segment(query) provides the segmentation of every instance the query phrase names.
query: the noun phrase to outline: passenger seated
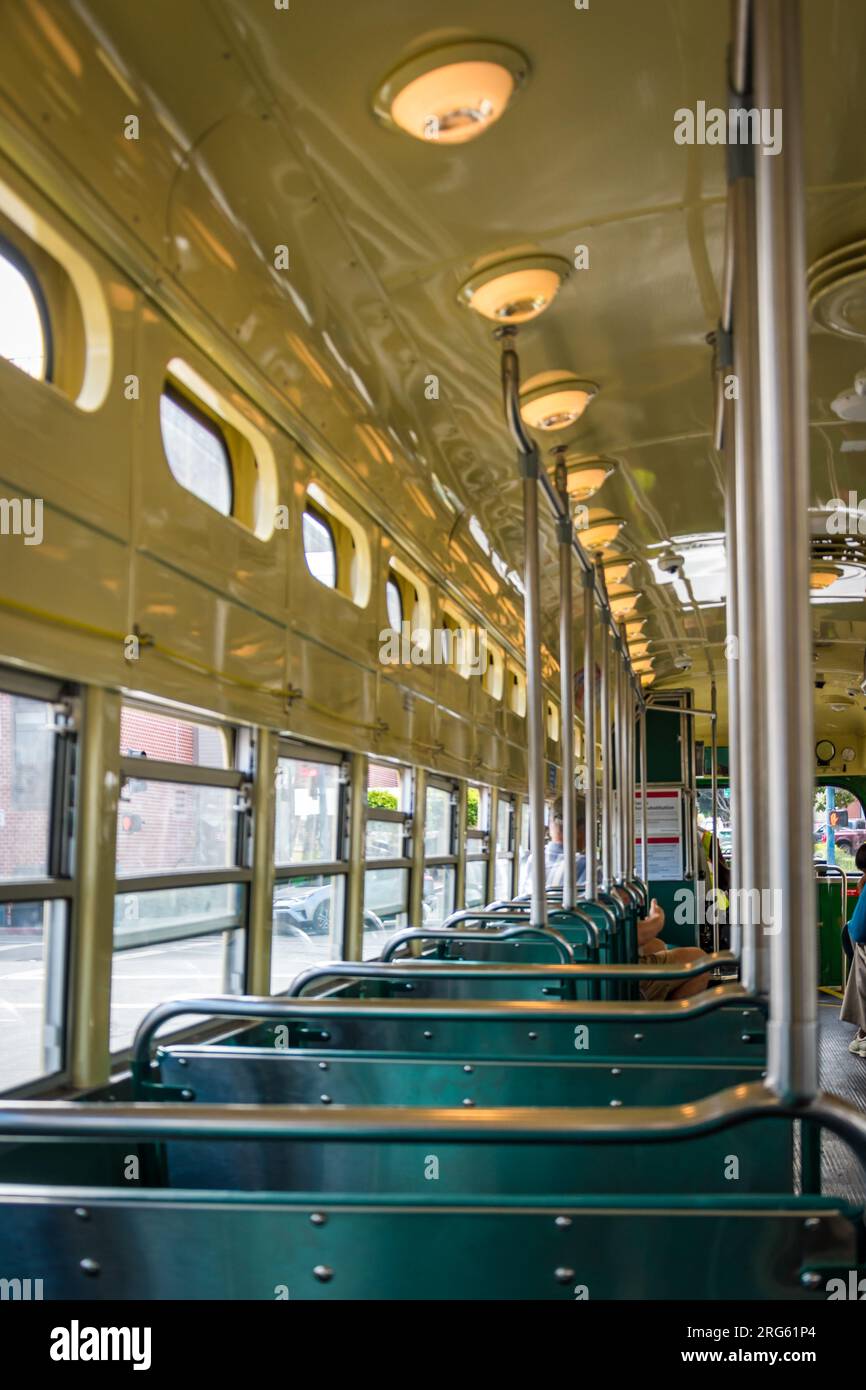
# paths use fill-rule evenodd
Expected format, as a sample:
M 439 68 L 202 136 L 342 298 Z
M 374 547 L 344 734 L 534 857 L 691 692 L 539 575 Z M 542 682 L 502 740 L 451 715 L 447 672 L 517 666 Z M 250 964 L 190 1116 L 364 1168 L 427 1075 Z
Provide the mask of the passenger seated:
M 563 800 L 560 796 L 553 801 L 549 823 L 549 839 L 545 849 L 545 885 L 547 889 L 562 889 L 564 876 L 563 829 Z M 582 889 L 585 879 L 585 810 L 583 800 L 579 798 L 576 802 L 575 837 L 576 845 L 576 886 Z M 532 867 L 533 857 L 530 852 L 521 870 L 518 892 L 519 897 L 528 897 L 532 893 Z
M 842 1021 L 857 1024 L 857 1033 L 849 1045 L 849 1051 L 866 1059 L 866 892 L 861 891 L 853 914 L 847 928 L 852 949 L 844 999 L 840 1015 Z
M 668 948 L 660 937 L 665 925 L 665 912 L 653 898 L 648 915 L 637 922 L 639 964 L 647 966 L 682 966 L 705 958 L 705 953 L 699 947 L 680 947 Z M 670 980 L 648 980 L 641 982 L 640 991 L 642 999 L 650 1001 L 687 998 L 698 994 L 706 989 L 710 982 L 709 974 L 705 973 L 684 981 Z

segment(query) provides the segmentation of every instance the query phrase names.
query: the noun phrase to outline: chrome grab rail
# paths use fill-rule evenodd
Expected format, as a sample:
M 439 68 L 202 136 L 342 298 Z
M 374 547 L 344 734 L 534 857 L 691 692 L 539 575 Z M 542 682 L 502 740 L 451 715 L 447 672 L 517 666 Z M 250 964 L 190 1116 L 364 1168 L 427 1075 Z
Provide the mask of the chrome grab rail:
M 320 981 L 335 979 L 415 980 L 434 978 L 453 979 L 558 980 L 573 987 L 581 981 L 622 980 L 685 980 L 737 962 L 729 951 L 709 954 L 695 961 L 678 966 L 656 965 L 600 965 L 585 963 L 566 965 L 545 964 L 523 965 L 505 963 L 416 961 L 410 964 L 399 962 L 338 962 L 310 968 L 297 976 L 285 994 L 284 998 L 301 998 L 308 987 Z
M 458 931 L 443 928 L 433 929 L 421 929 L 409 928 L 402 930 L 389 939 L 380 955 L 379 960 L 384 963 L 391 961 L 399 947 L 415 941 L 457 942 L 477 942 L 503 941 L 514 942 L 515 938 L 550 944 L 557 948 L 562 964 L 575 964 L 574 953 L 570 944 L 561 935 L 549 928 L 541 928 L 517 924 L 498 931 L 485 929 Z
M 127 1104 L 57 1101 L 7 1101 L 0 1105 L 0 1137 L 22 1139 L 122 1139 L 158 1142 L 168 1140 L 273 1140 L 363 1142 L 439 1141 L 472 1142 L 624 1143 L 684 1140 L 723 1131 L 759 1119 L 800 1120 L 828 1129 L 847 1143 L 866 1172 L 866 1115 L 838 1097 L 823 1092 L 802 1103 L 786 1103 L 761 1082 L 731 1088 L 685 1105 L 612 1109 L 608 1107 L 490 1108 L 482 1112 L 460 1108 L 368 1107 L 321 1108 L 310 1106 L 233 1104 L 222 1105 L 140 1102 Z M 14 1193 L 19 1185 L 2 1184 L 2 1194 Z
M 151 1047 L 160 1028 L 174 1018 L 194 1015 L 210 1018 L 226 1018 L 281 1022 L 307 1020 L 315 1024 L 332 1019 L 354 1019 L 448 1021 L 553 1022 L 627 1021 L 636 1023 L 681 1022 L 729 1006 L 766 1010 L 765 1000 L 748 996 L 739 984 L 716 985 L 695 996 L 675 1001 L 480 1000 L 403 999 L 375 1000 L 355 998 L 226 995 L 166 1001 L 152 1008 L 139 1023 L 132 1046 L 132 1073 L 143 1078 L 149 1068 Z M 548 967 L 555 975 L 565 969 L 599 971 L 601 979 L 610 968 L 633 973 L 626 978 L 640 977 L 640 967 Z M 693 966 L 674 969 L 658 967 L 657 978 L 687 977 L 699 972 Z

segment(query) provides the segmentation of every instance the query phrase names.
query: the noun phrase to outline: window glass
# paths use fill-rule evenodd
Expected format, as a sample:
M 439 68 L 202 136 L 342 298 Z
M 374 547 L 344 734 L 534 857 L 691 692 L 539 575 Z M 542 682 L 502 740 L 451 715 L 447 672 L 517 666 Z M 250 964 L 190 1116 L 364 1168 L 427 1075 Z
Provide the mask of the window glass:
M 466 862 L 465 889 L 465 904 L 467 908 L 480 907 L 484 905 L 487 899 L 486 889 L 487 871 L 487 860 L 471 860 Z
M 331 528 L 327 523 L 313 512 L 306 510 L 303 515 L 302 524 L 302 534 L 306 564 L 314 578 L 327 587 L 336 588 L 337 582 L 337 558 L 335 542 Z
M 367 859 L 390 859 L 404 857 L 404 830 L 403 823 L 399 821 L 384 821 L 368 819 L 365 838 L 365 854 Z
M 111 1049 L 115 1051 L 130 1044 L 139 1021 L 149 1009 L 166 999 L 187 998 L 214 993 L 236 993 L 242 991 L 245 932 L 240 930 L 245 898 L 243 886 L 226 884 L 157 890 L 143 893 L 119 894 L 115 901 L 114 944 L 111 990 Z M 170 1020 L 165 1031 L 173 1031 L 202 1020 L 188 1015 Z
M 855 862 L 856 852 L 866 840 L 866 810 L 853 791 L 837 786 L 816 787 L 813 808 L 813 857 L 815 861 L 836 865 L 850 877 L 858 878 L 860 874 Z M 720 789 L 718 818 L 719 850 L 727 859 L 730 855 L 730 794 L 728 789 Z M 700 792 L 699 797 L 699 826 L 701 830 L 712 830 L 710 793 Z
M 0 1092 L 22 1085 L 46 1073 L 60 1070 L 63 1064 L 60 1042 L 50 1027 L 52 1019 L 57 1025 L 62 1021 L 66 908 L 65 902 L 34 902 L 0 903 Z M 51 990 L 59 991 L 59 997 L 51 998 Z
M 47 354 L 46 327 L 36 295 L 27 277 L 14 262 L 0 250 L 0 304 L 3 310 L 0 314 L 0 355 L 32 377 L 43 380 L 46 376 Z
M 513 862 L 512 858 L 497 857 L 495 865 L 495 894 L 496 900 L 510 900 L 512 896 L 512 884 Z
M 24 879 L 44 877 L 48 875 L 50 818 L 56 736 L 52 708 L 49 703 L 0 692 L 0 857 L 0 879 Z
M 437 927 L 454 911 L 456 871 L 454 865 L 433 865 L 425 867 L 423 897 L 423 921 L 425 927 Z
M 118 805 L 116 861 L 118 876 L 235 866 L 236 858 L 238 792 L 233 789 L 137 779 L 125 781 Z
M 368 769 L 368 786 L 367 803 L 372 808 L 378 807 L 391 810 L 408 810 L 406 803 L 405 780 L 401 769 L 392 765 L 370 763 Z
M 225 731 L 216 727 L 166 716 L 132 706 L 124 706 L 121 712 L 120 752 L 122 756 L 134 756 L 162 761 L 216 768 L 227 768 L 229 764 L 229 750 Z
M 399 585 L 393 578 L 389 578 L 386 583 L 386 601 L 389 625 L 396 632 L 400 632 L 403 620 L 403 610 L 402 599 Z
M 425 836 L 425 857 L 432 858 L 447 856 L 452 853 L 452 797 L 448 790 L 428 785 L 426 793 Z
M 171 472 L 179 484 L 222 515 L 228 516 L 232 509 L 232 466 L 226 442 L 216 425 L 202 412 L 170 388 L 166 388 L 160 398 L 160 416 L 163 444 Z
M 510 801 L 500 796 L 497 806 L 497 821 L 496 848 L 499 853 L 511 850 L 512 846 L 511 834 L 512 828 L 512 806 Z
M 321 962 L 339 959 L 341 955 L 344 887 L 346 877 L 313 875 L 277 882 L 274 891 L 271 960 L 271 993 L 285 991 L 299 972 Z
M 366 871 L 364 886 L 364 959 L 370 959 L 379 955 L 385 943 L 394 931 L 408 924 L 408 897 L 409 869 L 373 869 Z
M 275 856 L 277 865 L 335 861 L 338 857 L 340 787 L 339 766 L 291 758 L 279 758 L 277 770 L 275 834 Z

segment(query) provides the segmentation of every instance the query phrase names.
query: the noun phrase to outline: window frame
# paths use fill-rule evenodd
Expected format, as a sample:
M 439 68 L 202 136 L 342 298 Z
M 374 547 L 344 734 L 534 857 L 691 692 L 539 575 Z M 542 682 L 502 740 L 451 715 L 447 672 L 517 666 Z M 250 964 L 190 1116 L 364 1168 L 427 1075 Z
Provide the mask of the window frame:
M 340 959 L 346 959 L 347 908 L 350 867 L 349 819 L 351 800 L 351 766 L 347 755 L 339 751 L 282 737 L 277 742 L 274 771 L 278 771 L 281 760 L 315 763 L 336 767 L 338 771 L 337 833 L 336 840 L 337 858 L 329 861 L 307 861 L 303 863 L 289 864 L 277 862 L 275 842 L 276 816 L 271 837 L 271 855 L 273 863 L 273 898 L 279 885 L 288 884 L 298 879 L 316 877 L 341 879 L 341 920 L 333 935 L 339 942 Z M 271 970 L 271 987 L 273 983 L 273 970 Z
M 238 521 L 235 510 L 237 493 L 234 459 L 230 442 L 220 421 L 210 413 L 205 405 L 181 387 L 170 377 L 166 377 L 159 397 L 160 411 L 160 431 L 165 459 L 173 480 L 181 489 L 218 516 Z M 229 491 L 229 506 L 225 513 L 180 481 L 174 470 L 166 443 L 161 418 L 161 405 L 163 398 L 167 398 L 179 409 L 188 415 L 218 442 L 227 468 Z
M 251 730 L 192 715 L 181 709 L 138 700 L 122 700 L 121 711 L 126 706 L 184 722 L 216 725 L 228 735 L 226 766 L 220 769 L 199 764 L 172 762 L 132 755 L 119 755 L 118 817 L 122 814 L 123 786 L 132 781 L 171 783 L 181 787 L 212 787 L 234 790 L 237 794 L 233 865 L 194 870 L 158 871 L 151 874 L 118 874 L 115 855 L 113 901 L 116 915 L 118 898 L 128 895 L 210 886 L 239 885 L 242 891 L 234 922 L 192 928 L 189 932 L 168 939 L 173 944 L 206 935 L 231 932 L 231 940 L 226 942 L 223 963 L 223 993 L 243 993 L 250 971 L 250 911 L 253 882 L 253 747 Z M 159 940 L 144 943 L 133 941 L 116 943 L 116 917 L 112 925 L 111 980 L 116 959 L 127 951 L 164 943 Z M 116 1048 L 111 1047 L 112 1010 L 109 1002 L 109 1058 L 113 1069 L 130 1056 L 131 1041 Z M 165 1034 L 166 1041 L 189 1032 L 189 1025 L 182 1025 Z M 143 764 L 148 774 L 142 779 Z
M 33 295 L 40 321 L 42 331 L 44 352 L 44 369 L 41 376 L 34 377 L 29 373 L 23 373 L 35 381 L 54 385 L 55 350 L 53 328 L 48 300 L 38 275 L 25 253 L 16 243 L 0 231 L 0 259 L 6 260 L 22 277 Z M 17 365 L 0 353 L 0 359 L 12 366 Z
M 318 584 L 331 592 L 340 593 L 341 569 L 339 548 L 336 535 L 330 517 L 307 498 L 301 513 L 301 542 L 304 558 L 305 567 L 309 576 Z M 304 520 L 308 516 L 324 528 L 330 542 L 334 567 L 334 584 L 328 584 L 314 574 L 309 562 L 304 536 Z
M 44 702 L 55 709 L 55 736 L 48 821 L 48 852 L 47 873 L 44 877 L 0 879 L 0 900 L 4 905 L 20 903 L 64 904 L 64 920 L 61 928 L 50 934 L 44 959 L 44 979 L 41 1032 L 42 1068 L 38 1074 L 0 1092 L 4 1098 L 38 1095 L 68 1083 L 70 1075 L 70 1043 L 73 1000 L 72 996 L 71 945 L 77 903 L 75 773 L 78 760 L 78 689 L 70 683 L 3 668 L 0 672 L 0 694 Z

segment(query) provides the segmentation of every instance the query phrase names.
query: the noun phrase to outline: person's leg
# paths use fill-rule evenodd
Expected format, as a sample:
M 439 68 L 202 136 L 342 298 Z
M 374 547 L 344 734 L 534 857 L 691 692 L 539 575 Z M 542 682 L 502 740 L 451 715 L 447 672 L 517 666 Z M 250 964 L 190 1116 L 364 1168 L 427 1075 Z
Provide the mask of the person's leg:
M 710 973 L 703 973 L 678 985 L 671 992 L 670 997 L 676 999 L 687 998 L 698 994 L 706 990 L 710 983 Z M 683 965 L 705 959 L 705 953 L 697 947 L 671 948 L 668 952 L 668 963 L 675 965 Z
M 857 1032 L 849 1050 L 860 1052 L 860 1042 L 866 1050 L 866 947 L 860 943 L 856 943 L 848 976 L 843 1004 L 840 1013 L 841 1020 L 857 1025 Z

